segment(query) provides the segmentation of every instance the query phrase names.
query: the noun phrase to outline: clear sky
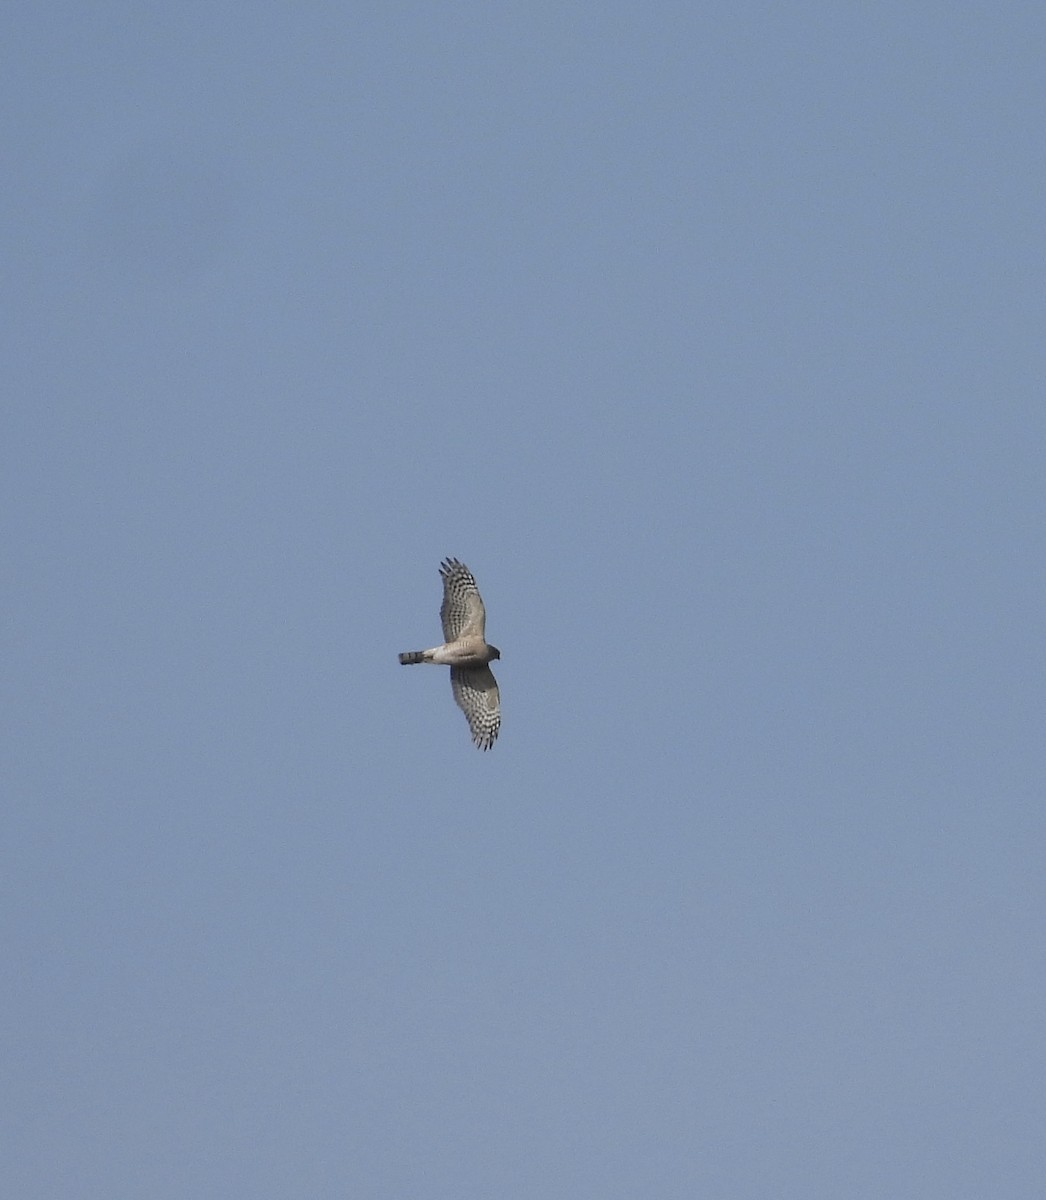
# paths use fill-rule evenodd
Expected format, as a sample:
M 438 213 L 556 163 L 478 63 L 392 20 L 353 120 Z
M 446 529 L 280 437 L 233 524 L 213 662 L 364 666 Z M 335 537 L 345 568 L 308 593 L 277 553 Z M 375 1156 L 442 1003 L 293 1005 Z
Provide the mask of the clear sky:
M 3 1195 L 21 1200 L 354 1199 L 377 1200 L 1040 1200 L 1046 1193 L 1046 483 L 1046 8 L 1040 3 L 609 3 L 41 4 L 20 0 L 3 18 L 3 639 Z M 400 668 L 396 653 L 439 642 L 440 558 L 464 559 L 483 588 L 503 699 L 502 737 L 489 755 L 473 749 L 443 668 Z

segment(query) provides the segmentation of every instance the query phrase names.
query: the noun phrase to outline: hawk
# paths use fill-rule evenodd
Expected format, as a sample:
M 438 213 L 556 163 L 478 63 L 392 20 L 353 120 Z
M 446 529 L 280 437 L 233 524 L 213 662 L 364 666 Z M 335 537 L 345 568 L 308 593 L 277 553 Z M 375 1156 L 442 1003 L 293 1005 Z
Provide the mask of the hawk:
M 474 578 L 466 566 L 455 558 L 446 558 L 440 566 L 444 594 L 440 612 L 445 643 L 432 649 L 400 653 L 400 664 L 432 663 L 450 666 L 451 685 L 456 703 L 466 716 L 474 743 L 482 750 L 489 750 L 497 738 L 501 722 L 499 688 L 487 663 L 500 658 L 500 650 L 485 641 L 485 608 Z

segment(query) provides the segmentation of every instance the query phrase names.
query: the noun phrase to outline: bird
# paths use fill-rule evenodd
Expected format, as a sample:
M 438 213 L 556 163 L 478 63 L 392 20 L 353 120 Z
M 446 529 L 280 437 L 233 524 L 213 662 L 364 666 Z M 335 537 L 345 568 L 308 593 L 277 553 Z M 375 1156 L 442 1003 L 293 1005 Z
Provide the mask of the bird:
M 452 690 L 456 703 L 466 716 L 474 745 L 485 751 L 492 748 L 498 736 L 501 720 L 500 697 L 498 686 L 488 664 L 501 658 L 500 650 L 485 640 L 485 608 L 474 577 L 468 568 L 457 559 L 448 557 L 441 562 L 440 570 L 443 586 L 443 598 L 440 613 L 445 643 L 431 649 L 399 653 L 399 662 L 403 665 L 426 663 L 449 665 Z

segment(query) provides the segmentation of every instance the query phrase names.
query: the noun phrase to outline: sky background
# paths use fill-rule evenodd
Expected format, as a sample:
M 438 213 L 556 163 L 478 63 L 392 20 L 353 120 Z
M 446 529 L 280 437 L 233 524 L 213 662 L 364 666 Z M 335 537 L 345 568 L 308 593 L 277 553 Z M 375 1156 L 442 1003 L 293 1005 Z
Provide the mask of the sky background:
M 21 1200 L 183 1200 L 196 1197 L 651 1200 L 1039 1200 L 1046 1192 L 1046 537 L 1046 7 L 1030 3 L 619 3 L 31 4 L 21 0 L 2 19 L 3 404 L 0 533 L 4 543 L 1 1192 Z M 502 737 L 489 755 L 474 750 L 442 669 L 401 669 L 397 652 L 437 644 L 441 557 L 464 559 L 482 586 L 503 698 Z

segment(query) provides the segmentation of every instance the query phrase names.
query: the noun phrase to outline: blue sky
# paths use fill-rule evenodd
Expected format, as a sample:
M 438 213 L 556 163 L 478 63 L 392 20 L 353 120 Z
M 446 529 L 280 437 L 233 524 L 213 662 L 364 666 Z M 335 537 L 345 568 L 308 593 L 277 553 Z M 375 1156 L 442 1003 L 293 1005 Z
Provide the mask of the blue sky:
M 1046 1186 L 1044 599 L 1046 12 L 1040 5 L 609 4 L 10 5 L 4 39 L 3 535 L 8 572 L 3 671 L 4 1194 L 31 1200 L 220 1197 L 627 1198 L 1038 1200 Z M 483 588 L 503 699 L 503 734 L 489 755 L 473 749 L 443 670 L 399 668 L 396 653 L 438 641 L 439 559 L 463 558 Z

